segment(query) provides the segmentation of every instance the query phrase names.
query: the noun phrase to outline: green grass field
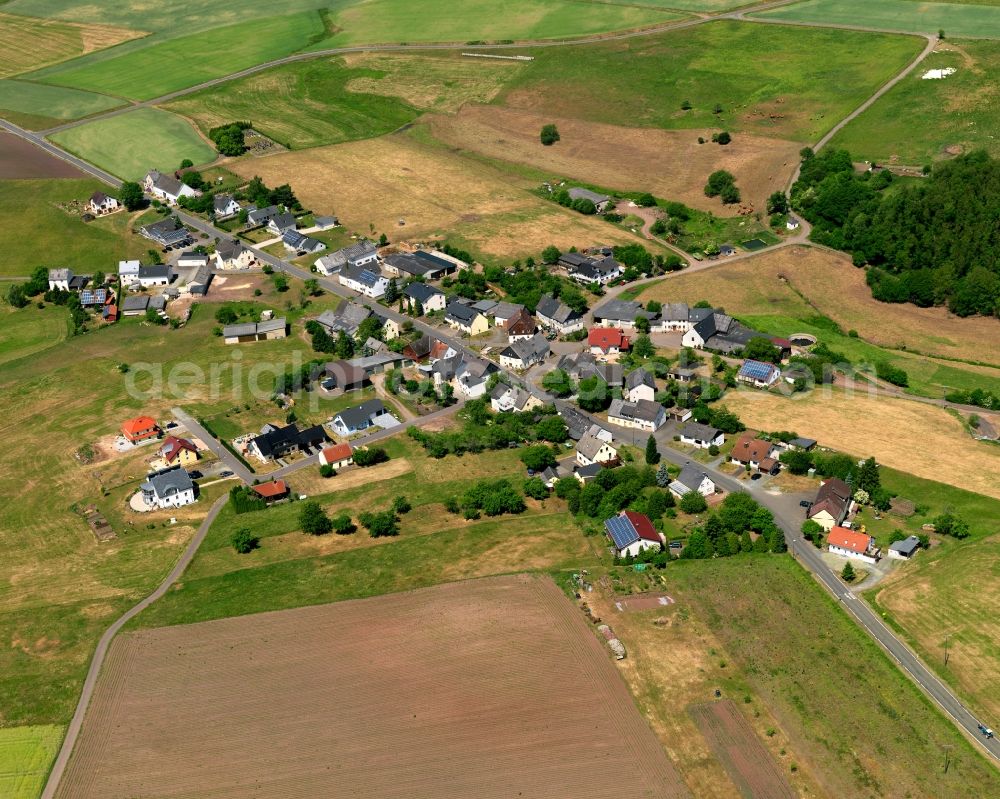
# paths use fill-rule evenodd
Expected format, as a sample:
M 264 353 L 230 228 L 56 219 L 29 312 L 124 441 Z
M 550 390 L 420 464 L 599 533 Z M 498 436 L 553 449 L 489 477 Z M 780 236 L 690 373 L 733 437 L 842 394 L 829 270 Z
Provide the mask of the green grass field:
M 315 11 L 260 19 L 169 40 L 110 59 L 80 64 L 72 62 L 47 70 L 41 80 L 47 83 L 142 100 L 149 99 L 293 53 L 324 35 L 325 27 L 321 17 Z
M 798 141 L 813 141 L 851 111 L 918 53 L 922 44 L 918 39 L 880 34 L 763 25 L 720 20 L 682 31 L 579 47 L 531 52 L 537 59 L 499 95 L 498 102 L 533 110 L 544 108 L 555 117 L 581 118 L 634 127 L 691 128 L 719 128 L 748 131 Z M 686 99 L 694 107 L 687 112 L 680 108 Z M 723 111 L 714 114 L 716 103 Z
M 672 564 L 665 575 L 670 593 L 680 607 L 706 623 L 730 656 L 732 669 L 742 674 L 763 698 L 792 740 L 831 795 L 860 797 L 947 796 L 988 796 L 1000 792 L 1000 776 L 867 636 L 804 570 L 787 557 L 739 557 Z M 942 774 L 943 746 L 952 747 L 952 757 L 961 764 Z
M 351 80 L 378 79 L 383 74 L 376 70 L 345 68 L 341 59 L 321 60 L 287 65 L 182 98 L 164 107 L 194 120 L 205 134 L 212 127 L 237 119 L 251 120 L 257 129 L 282 144 L 297 149 L 381 135 L 389 132 L 416 118 L 419 112 L 399 99 L 351 91 L 346 86 Z
M 837 25 L 852 27 L 860 26 L 886 30 L 917 33 L 936 34 L 943 28 L 947 36 L 993 38 L 1000 38 L 1000 8 L 988 5 L 934 2 L 926 3 L 909 0 L 880 0 L 876 3 L 859 0 L 807 0 L 803 2 L 751 15 L 776 20 Z
M 200 137 L 187 121 L 167 112 L 151 108 L 141 108 L 125 114 L 89 123 L 54 134 L 52 140 L 74 154 L 122 178 L 134 180 L 140 178 L 151 168 L 172 171 L 186 158 L 199 165 L 216 160 L 217 154 L 213 147 Z
M 0 728 L 0 795 L 6 799 L 35 799 L 41 792 L 51 764 L 61 743 L 64 728 L 54 725 L 41 725 L 28 727 Z
M 129 214 L 122 212 L 88 223 L 81 222 L 79 214 L 68 213 L 58 206 L 75 199 L 84 203 L 95 190 L 108 188 L 94 179 L 0 180 L 0 215 L 5 221 L 0 227 L 0 249 L 5 255 L 0 261 L 0 275 L 27 276 L 38 266 L 57 262 L 70 266 L 80 274 L 95 270 L 114 271 L 119 260 L 145 253 L 148 247 L 144 240 L 127 234 Z
M 919 165 L 963 151 L 984 147 L 995 156 L 1000 154 L 1000 115 L 997 111 L 1000 94 L 997 87 L 1000 80 L 1000 43 L 981 40 L 954 41 L 946 40 L 918 69 L 837 134 L 830 146 L 848 149 L 855 157 L 886 163 L 895 162 L 910 165 Z M 955 73 L 943 79 L 921 79 L 926 70 L 953 68 Z
M 0 115 L 16 122 L 16 118 L 33 120 L 32 129 L 55 126 L 63 121 L 81 118 L 122 105 L 119 99 L 96 93 L 11 79 L 0 81 Z
M 18 310 L 5 306 L 0 313 L 0 365 L 12 360 L 30 356 L 37 352 L 59 344 L 65 339 L 69 331 L 69 314 L 56 311 L 41 314 L 35 307 Z

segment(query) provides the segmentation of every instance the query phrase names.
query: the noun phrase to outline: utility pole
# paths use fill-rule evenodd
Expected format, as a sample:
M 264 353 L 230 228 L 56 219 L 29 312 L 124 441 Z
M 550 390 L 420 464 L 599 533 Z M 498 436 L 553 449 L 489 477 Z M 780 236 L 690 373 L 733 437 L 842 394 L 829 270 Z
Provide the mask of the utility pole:
M 944 649 L 944 658 L 943 663 L 944 667 L 947 667 L 949 659 L 949 650 L 950 638 L 946 638 L 943 645 Z
M 947 774 L 949 769 L 951 760 L 950 759 L 951 751 L 954 747 L 952 746 L 954 745 L 946 744 L 941 746 L 945 751 L 945 757 L 943 773 Z

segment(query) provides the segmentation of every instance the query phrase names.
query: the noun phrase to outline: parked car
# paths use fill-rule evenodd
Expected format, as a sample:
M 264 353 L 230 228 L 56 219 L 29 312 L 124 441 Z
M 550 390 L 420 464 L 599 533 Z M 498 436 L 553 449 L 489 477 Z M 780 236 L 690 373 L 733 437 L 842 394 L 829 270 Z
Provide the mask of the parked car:
M 753 481 L 761 479 L 762 475 L 758 472 L 753 474 L 752 474 L 750 479 Z
M 193 480 L 201 479 L 203 476 L 203 472 L 196 470 L 192 470 L 188 472 L 189 477 Z
M 229 477 L 233 476 L 233 472 L 230 470 L 225 470 L 219 473 L 220 478 L 221 477 Z
M 811 507 L 813 503 L 809 500 L 803 500 L 799 502 L 800 507 L 806 508 L 810 508 Z
M 681 541 L 677 540 L 674 540 L 669 543 L 669 549 L 682 549 L 683 545 Z

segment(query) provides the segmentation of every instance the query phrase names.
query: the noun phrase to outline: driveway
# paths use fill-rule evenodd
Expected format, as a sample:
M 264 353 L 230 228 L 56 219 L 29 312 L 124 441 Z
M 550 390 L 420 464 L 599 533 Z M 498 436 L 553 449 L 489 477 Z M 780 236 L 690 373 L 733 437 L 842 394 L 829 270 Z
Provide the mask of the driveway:
M 178 406 L 171 410 L 175 417 L 188 431 L 203 442 L 208 449 L 212 451 L 221 462 L 247 485 L 251 485 L 254 481 L 254 475 L 244 464 L 204 427 L 195 419 Z

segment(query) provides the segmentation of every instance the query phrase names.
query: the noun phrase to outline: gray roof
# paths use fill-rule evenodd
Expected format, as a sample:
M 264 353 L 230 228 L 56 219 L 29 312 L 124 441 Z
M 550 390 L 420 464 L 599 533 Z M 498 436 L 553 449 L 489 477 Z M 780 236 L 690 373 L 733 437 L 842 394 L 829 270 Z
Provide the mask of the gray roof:
M 698 440 L 709 441 L 718 436 L 721 431 L 711 426 L 695 422 L 689 422 L 682 427 L 680 431 L 680 435 Z
M 606 442 L 587 432 L 577 443 L 576 450 L 589 460 L 593 461 L 604 445 L 610 445 Z
M 150 296 L 149 301 L 148 308 L 159 311 L 165 309 L 166 305 L 166 297 L 162 295 L 158 295 L 156 296 Z
M 485 299 L 472 303 L 472 307 L 484 314 L 490 314 L 495 310 L 499 303 L 493 300 Z
M 162 243 L 165 245 L 169 245 L 186 240 L 189 236 L 187 230 L 178 224 L 176 218 L 171 216 L 153 223 L 146 225 L 142 228 L 143 233 L 146 237 Z
M 150 298 L 146 295 L 137 295 L 125 297 L 120 306 L 121 312 L 145 310 L 148 306 Z
M 662 305 L 660 317 L 666 321 L 685 322 L 690 320 L 690 309 L 687 303 L 667 303 Z
M 457 301 L 449 302 L 446 308 L 446 313 L 447 317 L 463 323 L 472 323 L 477 316 L 481 315 L 479 311 L 472 306 Z
M 710 313 L 694 325 L 694 329 L 704 341 L 707 348 L 728 351 L 743 348 L 752 338 L 763 335 L 745 327 L 731 317 L 723 313 L 716 311 Z
M 911 535 L 905 539 L 891 543 L 889 549 L 909 557 L 920 547 L 920 542 L 916 535 Z
M 602 320 L 606 319 L 616 321 L 633 322 L 641 316 L 651 320 L 655 318 L 655 314 L 644 310 L 641 304 L 637 302 L 618 299 L 612 299 L 594 310 L 594 320 Z
M 261 225 L 267 223 L 270 219 L 278 214 L 278 207 L 273 205 L 260 209 L 253 209 L 248 212 L 248 222 L 255 225 Z
M 246 249 L 240 241 L 235 239 L 231 240 L 224 240 L 219 242 L 216 247 L 216 252 L 223 261 L 229 261 L 237 257 Z
M 599 463 L 594 463 L 584 466 L 577 466 L 574 471 L 582 478 L 586 479 L 595 477 L 598 474 L 604 469 L 603 465 Z
M 371 269 L 366 266 L 360 266 L 349 264 L 341 270 L 341 276 L 353 281 L 373 288 L 382 278 L 381 274 L 376 270 Z
M 688 462 L 684 466 L 675 481 L 692 491 L 697 491 L 707 474 L 703 466 L 699 464 Z
M 314 219 L 315 225 L 321 229 L 331 227 L 338 225 L 338 218 L 334 216 L 315 216 Z
M 639 368 L 627 374 L 625 382 L 625 387 L 630 390 L 641 385 L 645 385 L 655 389 L 655 381 L 653 375 L 644 368 Z
M 589 418 L 580 411 L 571 405 L 563 401 L 557 400 L 555 405 L 559 414 L 565 423 L 569 432 L 570 437 L 574 440 L 580 440 L 590 429 L 592 424 Z
M 182 184 L 181 181 L 171 176 L 163 174 L 156 170 L 151 170 L 147 175 L 150 179 L 153 186 L 157 189 L 173 196 L 179 196 Z
M 439 295 L 443 295 L 442 291 L 432 286 L 418 282 L 413 282 L 406 286 L 404 290 L 404 294 L 412 299 L 420 302 L 424 304 L 433 297 Z
M 788 443 L 790 445 L 801 449 L 808 450 L 816 446 L 817 442 L 813 439 L 801 437 L 791 439 Z
M 152 491 L 156 496 L 161 498 L 193 488 L 194 484 L 187 472 L 181 466 L 148 475 L 146 481 L 139 487 L 144 491 Z
M 283 232 L 282 239 L 285 244 L 298 250 L 304 250 L 311 253 L 324 250 L 327 246 L 322 242 L 292 229 Z
M 156 279 L 165 278 L 169 279 L 171 276 L 171 267 L 166 264 L 157 264 L 146 266 L 140 266 L 138 273 L 138 278 Z
M 385 366 L 391 364 L 401 363 L 407 360 L 406 356 L 389 351 L 351 359 L 347 363 L 367 371 L 372 370 L 380 366 Z
M 228 338 L 255 335 L 257 331 L 257 323 L 240 323 L 224 326 L 223 331 L 223 337 Z
M 381 400 L 377 399 L 372 399 L 342 411 L 336 415 L 335 419 L 340 419 L 346 428 L 350 430 L 355 429 L 362 424 L 370 420 L 374 417 L 386 412 L 385 407 Z
M 285 329 L 287 325 L 286 318 L 282 317 L 260 322 L 257 325 L 257 333 L 265 333 Z
M 499 302 L 491 309 L 491 313 L 496 317 L 502 319 L 508 319 L 512 317 L 521 310 L 524 310 L 524 306 L 519 304 L 504 302 Z
M 334 333 L 341 331 L 353 335 L 357 330 L 361 323 L 367 319 L 373 312 L 368 308 L 344 299 L 335 310 L 328 310 L 323 312 L 317 317 L 316 321 Z
M 396 253 L 386 256 L 383 260 L 385 264 L 407 274 L 421 277 L 433 271 L 433 267 L 429 264 L 424 262 L 414 254 L 408 253 Z
M 552 319 L 558 323 L 563 324 L 578 318 L 581 316 L 568 306 L 550 294 L 542 295 L 536 308 L 536 314 Z
M 273 215 L 268 221 L 269 226 L 274 225 L 278 230 L 295 229 L 296 225 L 296 221 L 294 215 L 288 212 Z
M 635 402 L 630 402 L 616 399 L 612 401 L 609 411 L 609 417 L 616 417 L 628 419 L 636 419 L 643 421 L 655 423 L 662 413 L 666 413 L 663 406 L 654 401 L 642 399 Z
M 547 357 L 550 351 L 549 343 L 544 336 L 537 334 L 528 339 L 519 339 L 511 343 L 501 351 L 501 357 L 516 358 L 526 363 L 534 361 L 540 361 Z
M 216 194 L 213 199 L 213 209 L 216 214 L 226 212 L 228 207 L 233 201 L 233 197 L 228 194 Z
M 56 268 L 52 269 L 49 269 L 48 278 L 51 281 L 69 281 L 73 275 L 72 271 L 68 268 Z
M 609 197 L 584 188 L 575 187 L 569 189 L 568 193 L 571 199 L 588 199 L 592 201 L 596 204 L 609 201 Z

